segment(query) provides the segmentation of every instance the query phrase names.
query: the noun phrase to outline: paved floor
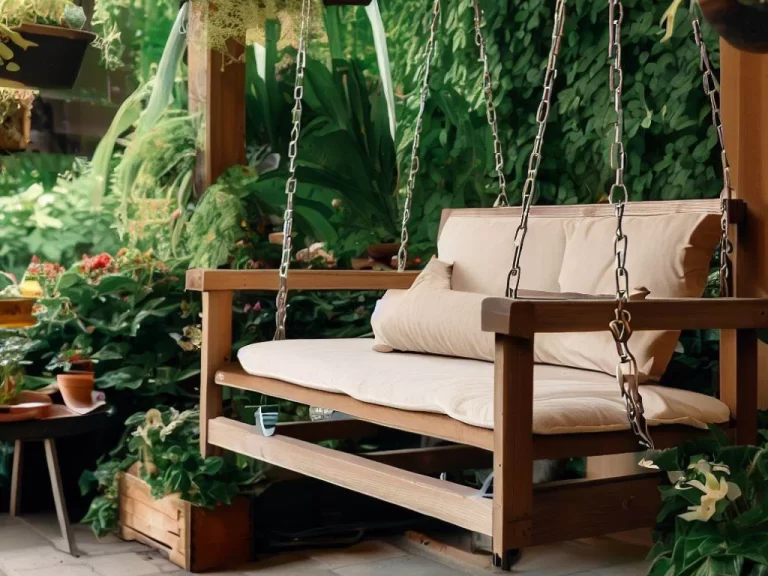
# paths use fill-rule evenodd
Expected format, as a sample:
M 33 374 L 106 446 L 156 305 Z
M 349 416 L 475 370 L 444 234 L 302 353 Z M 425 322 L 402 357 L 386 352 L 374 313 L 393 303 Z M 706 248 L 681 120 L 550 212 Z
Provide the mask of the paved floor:
M 141 576 L 152 575 L 179 576 L 186 575 L 156 552 L 136 543 L 127 543 L 111 536 L 99 541 L 83 525 L 76 528 L 78 545 L 83 554 L 80 558 L 74 558 L 60 551 L 61 540 L 54 516 L 29 517 L 23 522 L 0 514 L 0 576 Z M 240 568 L 227 574 L 238 576 L 432 576 L 488 575 L 494 571 L 437 558 L 425 548 L 403 538 L 384 541 L 369 541 L 347 549 L 312 551 L 278 557 Z M 515 568 L 515 572 L 532 576 L 645 576 L 648 567 L 643 560 L 648 550 L 648 535 L 644 533 L 626 533 L 615 537 L 583 540 L 529 549 Z

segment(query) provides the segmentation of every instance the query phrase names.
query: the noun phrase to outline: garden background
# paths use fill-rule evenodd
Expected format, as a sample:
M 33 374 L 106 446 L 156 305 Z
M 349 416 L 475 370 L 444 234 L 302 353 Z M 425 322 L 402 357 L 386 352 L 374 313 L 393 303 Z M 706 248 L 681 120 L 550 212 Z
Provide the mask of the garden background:
M 0 159 L 0 290 L 25 276 L 38 280 L 44 293 L 39 326 L 23 334 L 0 331 L 0 339 L 14 339 L 25 358 L 28 384 L 43 383 L 75 353 L 94 358 L 98 385 L 117 408 L 116 425 L 89 454 L 71 461 L 82 470 L 119 442 L 129 416 L 160 406 L 192 409 L 197 403 L 200 333 L 199 300 L 184 291 L 184 271 L 191 266 L 246 268 L 278 267 L 280 250 L 268 237 L 281 229 L 293 75 L 293 31 L 279 21 L 269 21 L 257 47 L 247 47 L 247 166 L 233 168 L 206 192 L 195 187 L 194 164 L 205 119 L 187 111 L 184 27 L 174 26 L 178 4 L 169 0 L 111 0 L 106 4 L 121 24 L 123 65 L 136 89 L 115 116 L 114 122 L 91 158 L 23 153 Z M 371 245 L 398 239 L 404 178 L 413 130 L 431 1 L 379 0 L 391 64 L 390 73 L 380 70 L 370 21 L 364 9 L 336 8 L 315 11 L 316 28 L 308 62 L 304 131 L 299 152 L 298 247 L 325 242 L 323 252 L 305 250 L 296 265 L 347 267 Z M 716 197 L 720 192 L 718 144 L 698 71 L 698 52 L 683 8 L 671 39 L 662 43 L 660 23 L 668 3 L 625 0 L 625 116 L 628 160 L 627 179 L 632 200 Z M 412 219 L 412 252 L 423 260 L 433 253 L 440 213 L 446 207 L 491 206 L 496 196 L 491 134 L 487 126 L 470 0 L 453 0 L 443 8 L 422 140 L 422 171 L 418 174 Z M 609 101 L 606 16 L 603 4 L 576 0 L 569 5 L 554 100 L 540 172 L 539 204 L 605 202 L 612 176 L 607 158 L 614 114 Z M 535 118 L 551 34 L 554 2 L 523 0 L 514 3 L 482 2 L 510 200 L 518 204 L 536 128 Z M 351 337 L 370 333 L 370 315 L 378 294 L 297 294 L 292 297 L 288 331 L 294 337 Z M 684 333 L 670 376 L 699 391 L 711 391 L 717 354 L 717 333 Z M 273 295 L 248 294 L 236 301 L 236 346 L 270 338 L 274 324 Z M 382 78 L 392 77 L 397 129 L 393 140 Z M 0 496 L 7 485 L 11 446 L 0 444 Z M 124 446 L 105 460 L 119 467 L 138 457 Z M 285 404 L 284 417 L 306 419 L 308 408 Z M 82 485 L 86 492 L 105 478 L 86 474 Z M 708 33 L 713 62 L 718 63 L 718 42 Z M 235 397 L 232 410 L 257 400 Z

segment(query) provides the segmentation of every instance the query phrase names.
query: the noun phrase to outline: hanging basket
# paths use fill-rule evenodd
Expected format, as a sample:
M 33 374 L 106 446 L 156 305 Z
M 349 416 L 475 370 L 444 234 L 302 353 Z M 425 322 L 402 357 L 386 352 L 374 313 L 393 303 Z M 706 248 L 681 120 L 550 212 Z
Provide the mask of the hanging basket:
M 63 27 L 33 24 L 24 24 L 12 29 L 21 35 L 25 41 L 35 43 L 24 49 L 9 38 L 0 35 L 0 41 L 13 52 L 13 58 L 5 59 L 0 67 L 0 86 L 16 88 L 24 87 L 36 89 L 71 89 L 77 79 L 86 49 L 95 40 L 96 35 L 90 32 Z
M 22 151 L 26 149 L 30 141 L 31 125 L 31 117 L 29 108 L 24 107 L 6 119 L 0 125 L 0 150 L 7 151 Z
M 768 53 L 768 3 L 762 3 L 758 0 L 697 0 L 706 19 L 716 30 L 720 36 L 733 46 L 744 51 L 758 53 Z

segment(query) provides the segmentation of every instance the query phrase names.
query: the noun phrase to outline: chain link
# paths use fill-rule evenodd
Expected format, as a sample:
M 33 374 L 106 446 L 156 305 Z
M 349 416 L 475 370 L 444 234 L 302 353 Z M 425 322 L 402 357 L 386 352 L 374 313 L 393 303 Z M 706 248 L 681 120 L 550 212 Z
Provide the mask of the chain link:
M 303 0 L 300 21 L 300 29 L 296 63 L 296 75 L 294 91 L 294 105 L 292 111 L 292 123 L 291 138 L 288 151 L 289 167 L 289 177 L 285 186 L 286 206 L 284 216 L 282 253 L 279 274 L 279 288 L 276 303 L 276 327 L 275 340 L 283 340 L 286 336 L 287 301 L 288 291 L 288 276 L 293 246 L 293 240 L 292 236 L 293 224 L 294 199 L 297 187 L 296 169 L 298 146 L 301 133 L 301 123 L 303 107 L 304 83 L 311 8 L 311 0 Z
M 710 98 L 712 122 L 716 131 L 721 151 L 721 160 L 723 180 L 723 186 L 720 197 L 721 201 L 721 230 L 719 279 L 720 285 L 720 296 L 728 298 L 731 294 L 731 265 L 730 258 L 733 251 L 733 246 L 729 236 L 729 226 L 730 220 L 729 209 L 733 191 L 731 183 L 730 166 L 725 146 L 724 133 L 720 109 L 720 95 L 719 88 L 702 35 L 699 19 L 695 17 L 692 22 L 695 40 L 700 52 L 700 69 L 703 74 L 703 84 L 704 92 Z
M 493 136 L 495 169 L 498 176 L 499 192 L 493 207 L 505 207 L 509 205 L 506 178 L 504 171 L 504 153 L 499 134 L 496 110 L 494 102 L 493 85 L 488 58 L 486 43 L 482 28 L 482 12 L 479 6 L 479 0 L 473 0 L 475 37 L 475 42 L 479 49 L 480 57 L 483 67 L 483 91 L 486 103 L 487 120 Z
M 648 448 L 653 448 L 653 442 L 650 436 L 639 389 L 637 361 L 627 345 L 632 334 L 631 316 L 625 305 L 629 300 L 629 276 L 626 268 L 628 245 L 628 238 L 623 229 L 625 209 L 628 199 L 628 191 L 624 181 L 624 173 L 626 161 L 623 139 L 624 122 L 622 102 L 623 82 L 622 51 L 622 25 L 624 17 L 622 0 L 609 0 L 609 57 L 610 61 L 609 84 L 613 99 L 616 116 L 613 139 L 610 150 L 610 166 L 615 172 L 615 180 L 611 187 L 609 199 L 614 208 L 616 219 L 616 233 L 614 238 L 616 302 L 615 317 L 608 326 L 615 342 L 619 359 L 616 369 L 616 377 L 626 404 L 627 417 L 633 431 Z
M 434 0 L 430 30 L 425 57 L 425 66 L 420 95 L 420 103 L 415 123 L 408 179 L 406 185 L 406 194 L 403 212 L 400 247 L 398 253 L 398 271 L 401 272 L 405 270 L 407 262 L 409 237 L 408 230 L 408 223 L 410 219 L 413 195 L 417 176 L 420 167 L 419 158 L 420 137 L 423 129 L 423 121 L 429 90 L 429 82 L 432 58 L 435 50 L 436 34 L 441 8 L 440 0 Z
M 557 76 L 557 62 L 565 20 L 565 0 L 557 0 L 551 46 L 547 62 L 542 98 L 536 116 L 538 131 L 534 141 L 533 149 L 529 159 L 527 177 L 523 188 L 521 206 L 521 218 L 514 239 L 515 249 L 512 266 L 507 277 L 507 297 L 516 299 L 520 283 L 521 273 L 520 261 L 522 256 L 525 238 L 527 234 L 530 209 L 535 199 L 536 181 L 541 160 L 543 142 L 551 106 L 551 101 L 554 90 L 554 83 Z

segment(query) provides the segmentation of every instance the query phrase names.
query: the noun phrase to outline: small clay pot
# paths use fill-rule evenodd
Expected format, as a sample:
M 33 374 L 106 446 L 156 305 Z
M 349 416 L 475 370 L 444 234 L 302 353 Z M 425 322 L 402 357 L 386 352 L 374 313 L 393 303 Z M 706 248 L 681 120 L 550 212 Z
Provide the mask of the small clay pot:
M 768 53 L 768 3 L 749 2 L 748 0 L 699 0 L 699 4 L 706 19 L 715 29 L 721 37 L 734 47 L 744 51 L 759 53 Z
M 94 372 L 77 372 L 73 371 L 57 375 L 57 383 L 66 405 L 72 409 L 81 409 L 91 406 L 93 402 L 92 398 L 92 394 L 94 387 Z

